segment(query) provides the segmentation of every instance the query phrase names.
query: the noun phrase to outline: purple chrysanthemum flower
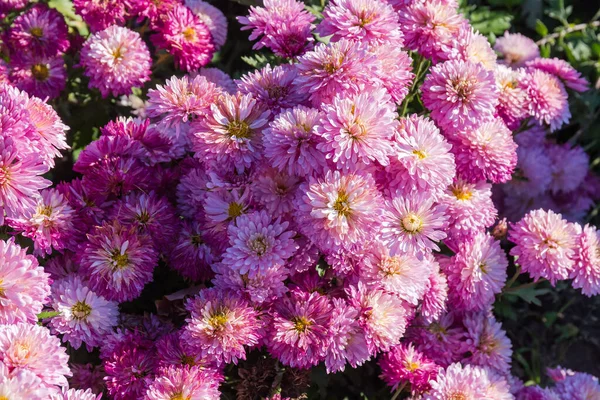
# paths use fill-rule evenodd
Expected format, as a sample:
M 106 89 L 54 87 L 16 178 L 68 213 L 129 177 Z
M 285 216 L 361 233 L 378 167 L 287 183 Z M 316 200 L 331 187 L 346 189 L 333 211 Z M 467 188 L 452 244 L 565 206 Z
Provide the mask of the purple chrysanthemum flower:
M 89 87 L 99 89 L 104 98 L 110 94 L 117 96 L 130 93 L 133 87 L 140 87 L 150 79 L 150 70 L 152 62 L 148 48 L 138 33 L 123 27 L 115 26 L 110 27 L 93 35 L 87 39 L 82 48 L 80 65 L 85 69 L 84 74 L 90 78 Z
M 431 250 L 439 250 L 437 243 L 446 237 L 444 230 L 448 224 L 448 218 L 445 213 L 447 207 L 436 203 L 432 197 L 421 194 L 415 193 L 408 196 L 398 195 L 386 203 L 381 232 L 381 240 L 389 246 L 391 255 L 407 253 L 420 256 L 424 252 Z
M 274 218 L 285 217 L 290 215 L 295 209 L 294 201 L 297 195 L 297 190 L 302 180 L 297 177 L 288 175 L 285 173 L 279 172 L 271 168 L 265 168 L 265 172 L 258 176 L 252 187 L 253 199 L 263 207 Z
M 600 294 L 600 232 L 594 226 L 586 225 L 579 236 L 575 256 L 575 265 L 568 278 L 573 279 L 572 285 L 576 288 L 581 288 L 584 295 L 591 296 Z
M 402 384 L 409 383 L 413 394 L 425 392 L 431 388 L 429 381 L 433 380 L 437 374 L 438 366 L 430 359 L 414 348 L 413 344 L 400 344 L 391 348 L 389 352 L 385 353 L 379 362 L 382 372 L 381 378 L 394 390 Z
M 233 94 L 237 91 L 237 86 L 234 82 L 232 78 L 225 72 L 217 68 L 202 68 L 198 71 L 194 73 L 204 77 L 210 82 L 214 83 L 218 87 L 224 91 L 228 93 Z M 191 76 L 194 76 L 192 72 Z
M 421 87 L 423 104 L 431 111 L 431 118 L 442 128 L 446 130 L 467 129 L 476 127 L 482 122 L 492 117 L 498 102 L 498 92 L 493 72 L 486 70 L 482 65 L 456 60 L 451 60 L 434 66 Z
M 153 247 L 150 240 L 147 236 L 137 233 L 135 229 L 123 226 L 117 223 L 107 223 L 97 227 L 88 236 L 88 241 L 81 257 L 81 273 L 89 278 L 90 289 L 109 300 L 115 300 L 120 302 L 134 299 L 139 296 L 145 284 L 151 281 L 154 268 L 158 260 L 157 252 Z
M 145 400 L 187 399 L 218 400 L 220 397 L 219 384 L 221 379 L 220 375 L 210 370 L 203 369 L 197 366 L 170 366 L 166 368 L 161 369 L 154 380 L 149 386 L 146 393 Z
M 207 225 L 214 233 L 222 232 L 226 232 L 228 226 L 231 222 L 235 222 L 237 218 L 249 211 L 251 200 L 251 191 L 246 188 L 242 190 L 229 190 L 221 189 L 208 192 L 204 204 L 204 209 L 206 213 Z M 226 240 L 225 236 L 223 239 Z
M 501 325 L 492 315 L 489 315 L 485 312 L 467 314 L 463 320 L 463 323 L 467 330 L 466 336 L 466 340 L 469 347 L 470 356 L 463 361 L 472 365 L 490 368 L 501 374 L 505 375 L 509 372 L 512 353 L 512 345 Z
M 327 159 L 331 159 L 338 169 L 353 172 L 361 169 L 376 162 L 384 166 L 388 164 L 388 156 L 393 153 L 391 138 L 397 124 L 395 106 L 385 89 L 380 88 L 348 98 L 336 96 L 331 104 L 321 107 L 324 114 L 315 132 L 324 139 L 317 145 L 317 149 L 325 153 Z
M 206 232 L 202 229 L 202 225 L 197 222 L 185 222 L 182 227 L 168 257 L 169 261 L 169 266 L 186 278 L 196 281 L 206 280 L 212 276 L 211 267 L 215 259 L 214 251 L 204 238 Z
M 34 53 L 30 54 L 26 53 L 22 53 L 12 59 L 10 66 L 11 68 L 9 77 L 12 84 L 18 88 L 25 91 L 33 96 L 53 99 L 59 96 L 64 89 L 66 84 L 66 71 L 64 61 L 61 55 L 50 57 L 45 57 Z
M 181 331 L 176 331 L 162 336 L 156 340 L 156 349 L 159 365 L 160 367 L 165 368 L 171 366 L 175 366 L 179 367 L 184 366 L 205 366 L 204 361 L 198 353 L 185 349 L 181 337 Z
M 323 19 L 315 31 L 322 37 L 333 35 L 331 41 L 338 41 L 342 38 L 372 44 L 376 44 L 391 40 L 401 37 L 400 27 L 398 21 L 398 16 L 392 7 L 382 0 L 339 0 L 328 3 L 323 12 Z
M 248 274 L 248 278 L 254 278 L 256 274 L 263 273 L 267 270 L 283 263 L 294 254 L 298 247 L 293 240 L 295 232 L 287 229 L 290 223 L 278 220 L 274 221 L 266 211 L 261 211 L 240 216 L 236 221 L 236 225 L 230 225 L 228 229 L 229 242 L 230 246 L 226 251 L 223 257 L 223 262 L 230 268 L 241 274 Z
M 549 125 L 551 131 L 555 131 L 570 120 L 571 116 L 568 101 L 568 96 L 564 86 L 557 77 L 538 69 L 534 69 L 527 73 L 524 79 L 523 84 L 528 97 L 528 110 L 530 115 L 541 124 Z
M 502 37 L 497 38 L 493 49 L 500 53 L 501 62 L 511 67 L 524 67 L 528 61 L 535 59 L 540 57 L 539 49 L 533 40 L 519 33 L 509 33 L 507 30 Z
M 262 145 L 262 131 L 267 125 L 270 112 L 261 107 L 251 95 L 232 95 L 224 94 L 216 100 L 207 116 L 192 125 L 193 137 L 193 149 L 197 152 L 196 156 L 215 168 L 234 167 L 239 173 L 250 167 L 261 157 Z
M 567 87 L 578 92 L 586 92 L 589 88 L 589 83 L 586 78 L 582 77 L 580 73 L 567 62 L 557 58 L 547 59 L 549 58 L 537 58 L 526 63 L 528 69 L 537 69 L 553 75 L 560 79 L 565 85 Z
M 265 154 L 275 168 L 290 175 L 301 176 L 309 176 L 315 173 L 320 173 L 327 165 L 325 155 L 317 149 L 317 145 L 322 142 L 322 137 L 316 134 L 316 128 L 322 116 L 321 111 L 301 106 L 292 109 L 284 110 L 275 117 L 263 134 L 263 142 Z
M 246 347 L 252 347 L 258 344 L 260 338 L 259 331 L 261 327 L 258 318 L 258 313 L 239 295 L 233 292 L 227 292 L 216 289 L 204 289 L 196 296 L 187 300 L 186 309 L 192 314 L 186 320 L 187 324 L 183 329 L 182 338 L 184 346 L 198 353 L 205 359 L 218 365 L 225 363 L 236 363 L 240 359 L 246 359 Z
M 49 276 L 38 263 L 36 258 L 25 253 L 27 252 L 14 242 L 14 237 L 6 241 L 0 241 L 0 324 L 12 324 L 20 322 L 27 322 L 32 324 L 37 321 L 37 315 L 42 311 L 43 305 L 47 302 L 50 291 L 50 286 Z
M 99 32 L 111 26 L 122 25 L 125 21 L 125 16 L 126 12 L 125 8 L 127 3 L 120 0 L 72 0 L 77 14 L 81 15 L 84 21 L 90 28 L 91 32 Z
M 511 249 L 510 254 L 517 257 L 516 261 L 521 267 L 523 272 L 527 272 L 536 280 L 542 277 L 548 279 L 553 285 L 558 280 L 567 279 L 574 266 L 574 257 L 577 244 L 578 232 L 577 226 L 564 220 L 561 215 L 550 210 L 546 211 L 539 209 L 526 214 L 518 223 L 512 225 L 508 238 L 517 245 Z
M 13 21 L 10 29 L 7 34 L 6 41 L 9 46 L 15 51 L 24 51 L 49 57 L 53 57 L 62 53 L 68 49 L 69 45 L 67 26 L 62 15 L 57 11 L 42 4 L 37 4 L 25 13 L 20 15 Z
M 83 390 L 88 389 L 92 390 L 94 393 L 99 394 L 103 392 L 105 388 L 105 385 L 103 380 L 104 372 L 102 365 L 93 365 L 89 363 L 85 364 L 79 364 L 71 363 L 70 366 L 73 376 L 69 380 L 70 387 Z
M 0 360 L 11 374 L 24 370 L 31 372 L 42 380 L 42 385 L 48 387 L 55 385 L 67 386 L 67 376 L 72 376 L 67 364 L 68 358 L 65 348 L 60 346 L 60 341 L 57 337 L 50 335 L 50 331 L 46 328 L 37 324 L 20 323 L 12 325 L 0 325 Z
M 324 357 L 326 353 L 326 345 L 328 337 L 328 330 L 333 309 L 328 297 L 315 292 L 311 293 L 295 290 L 289 295 L 278 300 L 272 310 L 272 318 L 266 343 L 268 351 L 283 364 L 295 368 L 306 369 L 318 364 Z
M 598 378 L 586 373 L 578 372 L 570 376 L 567 376 L 564 380 L 558 383 L 554 389 L 558 395 L 560 395 L 562 400 L 580 400 L 595 399 L 600 397 L 600 385 Z
M 549 144 L 546 146 L 547 154 L 550 160 L 550 170 L 552 178 L 549 184 L 549 189 L 553 194 L 557 194 L 561 192 L 568 193 L 575 191 L 583 183 L 589 168 L 589 157 L 582 147 L 578 146 L 572 146 L 568 144 L 560 145 Z
M 200 17 L 194 14 L 189 8 L 179 4 L 176 4 L 163 15 L 159 18 L 156 29 L 159 31 L 150 38 L 156 46 L 164 49 L 174 56 L 176 66 L 180 69 L 188 71 L 192 71 L 204 66 L 210 62 L 215 51 L 215 45 L 209 29 L 202 21 Z
M 185 5 L 192 10 L 193 13 L 198 16 L 203 23 L 208 27 L 217 50 L 226 43 L 228 26 L 227 18 L 226 17 L 221 10 L 207 2 L 200 0 L 185 0 Z
M 298 200 L 298 226 L 301 232 L 308 237 L 319 247 L 325 250 L 331 250 L 344 247 L 358 243 L 368 238 L 378 229 L 381 212 L 381 197 L 376 188 L 373 180 L 369 175 L 344 174 L 339 171 L 328 171 L 323 178 L 312 178 L 300 187 L 299 191 L 301 195 Z

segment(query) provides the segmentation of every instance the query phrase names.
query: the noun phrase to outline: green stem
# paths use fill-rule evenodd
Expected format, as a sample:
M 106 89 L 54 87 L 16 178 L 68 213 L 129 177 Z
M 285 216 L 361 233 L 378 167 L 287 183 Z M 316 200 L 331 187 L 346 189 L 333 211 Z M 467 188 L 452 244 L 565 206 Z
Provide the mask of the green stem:
M 405 387 L 406 386 L 406 382 L 404 382 L 395 392 L 391 400 L 396 400 Z
M 416 94 L 416 89 L 419 82 L 427 70 L 428 67 L 422 68 L 428 64 L 428 60 L 424 59 L 422 56 L 418 55 L 415 60 L 416 66 L 416 71 L 414 79 L 409 92 L 403 103 L 401 114 L 403 118 L 406 114 L 409 103 L 412 101 Z
M 511 278 L 505 285 L 505 290 L 510 288 L 514 283 L 518 277 L 521 273 L 521 266 L 519 265 L 517 265 L 516 271 L 514 275 Z
M 544 278 L 540 278 L 539 280 L 531 282 L 514 287 L 507 288 L 504 292 L 505 293 L 511 293 L 516 292 L 520 290 L 534 286 L 535 286 L 539 283 L 546 281 L 546 279 Z

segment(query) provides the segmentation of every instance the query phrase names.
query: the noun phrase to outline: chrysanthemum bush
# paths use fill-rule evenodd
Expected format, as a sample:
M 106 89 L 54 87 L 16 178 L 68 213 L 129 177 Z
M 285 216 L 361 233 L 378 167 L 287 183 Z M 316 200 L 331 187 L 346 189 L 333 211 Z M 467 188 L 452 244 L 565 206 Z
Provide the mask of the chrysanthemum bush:
M 587 80 L 565 60 L 542 57 L 537 44 L 522 34 L 506 32 L 492 43 L 469 23 L 453 0 L 336 0 L 310 7 L 296 0 L 269 0 L 249 8 L 192 0 L 73 1 L 75 14 L 64 5 L 3 0 L 3 55 L 0 76 L 0 399 L 23 399 L 245 399 L 324 398 L 326 376 L 351 377 L 358 371 L 378 377 L 377 392 L 358 389 L 350 398 L 403 398 L 437 400 L 600 399 L 600 385 L 594 376 L 554 365 L 540 386 L 513 364 L 513 345 L 494 309 L 506 297 L 537 300 L 534 285 L 570 285 L 584 296 L 600 295 L 600 232 L 584 220 L 600 196 L 600 182 L 590 167 L 588 150 L 557 135 L 571 120 L 570 101 L 591 89 Z M 257 53 L 245 59 L 258 68 L 234 77 L 217 67 L 240 55 L 228 49 L 228 31 L 247 31 Z M 85 130 L 68 122 L 83 108 L 110 108 L 111 121 L 88 127 L 96 139 L 78 148 Z M 222 11 L 237 11 L 237 20 Z

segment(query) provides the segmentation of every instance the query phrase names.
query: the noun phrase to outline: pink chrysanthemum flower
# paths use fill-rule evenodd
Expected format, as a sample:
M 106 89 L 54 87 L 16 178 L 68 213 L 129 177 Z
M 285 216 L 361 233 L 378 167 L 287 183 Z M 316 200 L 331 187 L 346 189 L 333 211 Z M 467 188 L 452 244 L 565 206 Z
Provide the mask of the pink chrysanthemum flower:
M 421 352 L 440 366 L 445 367 L 463 358 L 466 350 L 466 346 L 464 342 L 464 337 L 465 331 L 462 324 L 455 324 L 455 316 L 452 312 L 442 315 L 437 321 L 427 324 L 420 318 L 414 321 L 407 332 L 407 337 L 416 347 Z
M 183 0 L 128 0 L 126 4 L 128 7 L 128 14 L 131 16 L 137 16 L 138 22 L 142 22 L 146 17 L 150 25 L 153 29 L 156 28 L 159 19 L 164 17 L 167 12 L 171 10 L 176 6 L 183 4 Z
M 453 45 L 452 51 L 449 56 L 450 59 L 456 59 L 470 62 L 475 64 L 480 63 L 488 70 L 494 70 L 497 66 L 496 61 L 497 57 L 488 40 L 486 37 L 476 32 L 470 27 L 463 27 L 458 34 L 457 43 Z
M 50 290 L 49 274 L 45 273 L 43 268 L 39 266 L 36 258 L 27 254 L 25 250 L 15 243 L 13 237 L 7 241 L 0 241 L 0 324 L 11 324 L 19 322 L 27 322 L 32 324 L 37 321 L 37 315 L 42 311 L 43 305 L 47 302 Z
M 448 225 L 448 235 L 451 239 L 460 240 L 474 236 L 476 233 L 492 225 L 496 221 L 497 211 L 491 199 L 491 185 L 482 181 L 475 183 L 469 183 L 461 179 L 457 179 L 446 190 L 440 199 L 440 203 L 447 206 L 446 214 L 449 218 Z
M 399 297 L 405 301 L 416 306 L 425 292 L 431 266 L 428 262 L 417 259 L 414 255 L 404 253 L 391 256 L 387 247 L 377 242 L 366 256 L 364 262 L 364 266 L 361 270 L 361 278 L 362 282 L 369 286 L 379 287 Z
M 12 84 L 16 87 L 27 92 L 28 94 L 42 98 L 48 98 L 53 99 L 59 96 L 64 89 L 66 84 L 66 71 L 64 61 L 61 55 L 52 57 L 45 57 L 34 53 L 30 54 L 26 53 L 22 53 L 13 58 L 10 63 L 11 68 L 9 77 Z
M 423 194 L 415 193 L 407 196 L 399 195 L 388 201 L 385 208 L 381 233 L 381 240 L 389 246 L 391 256 L 407 252 L 419 256 L 424 252 L 431 250 L 440 250 L 436 243 L 447 237 L 443 230 L 447 227 L 448 219 L 445 213 L 447 207 L 435 203 L 434 199 Z
M 88 24 L 92 32 L 99 32 L 111 26 L 122 25 L 125 21 L 125 16 L 126 12 L 125 7 L 127 3 L 120 0 L 72 0 L 77 14 L 81 15 L 85 23 Z
M 204 204 L 204 208 L 206 213 L 207 227 L 212 229 L 215 232 L 226 232 L 228 225 L 242 215 L 249 211 L 251 200 L 251 193 L 249 189 L 239 190 L 229 190 L 221 189 L 208 192 Z M 225 236 L 223 239 L 226 240 Z
M 64 388 L 60 391 L 50 396 L 49 400 L 100 400 L 101 396 L 96 394 L 89 389 L 85 390 L 69 389 Z
M 491 121 L 482 123 L 475 129 L 458 130 L 451 139 L 457 168 L 457 172 L 462 178 L 474 183 L 481 180 L 488 180 L 494 183 L 499 183 L 509 181 L 517 163 L 517 145 L 513 139 L 512 133 L 500 118 L 496 118 Z
M 263 7 L 250 7 L 250 14 L 246 17 L 237 17 L 239 23 L 243 25 L 242 30 L 253 30 L 249 38 L 251 41 L 261 38 L 252 48 L 257 49 L 264 47 L 270 48 L 276 55 L 286 58 L 293 58 L 301 55 L 310 48 L 313 40 L 311 32 L 314 27 L 313 22 L 316 18 L 305 9 L 304 3 L 294 0 L 266 0 Z
M 182 339 L 184 346 L 198 353 L 204 358 L 219 365 L 226 363 L 236 363 L 240 359 L 246 359 L 246 346 L 252 347 L 258 344 L 260 337 L 258 332 L 261 328 L 257 312 L 239 295 L 233 292 L 227 292 L 216 289 L 204 289 L 196 296 L 187 300 L 186 309 L 192 314 L 186 319 L 187 325 L 183 327 Z
M 573 269 L 570 273 L 569 279 L 573 279 L 572 284 L 574 288 L 581 288 L 584 295 L 589 296 L 594 296 L 600 294 L 600 232 L 594 227 L 586 224 L 579 236 L 575 256 L 575 265 Z
M 510 254 L 517 257 L 516 261 L 521 267 L 523 272 L 527 272 L 536 280 L 542 277 L 547 279 L 554 285 L 557 280 L 567 279 L 574 266 L 574 257 L 577 244 L 578 232 L 577 226 L 562 219 L 561 214 L 557 214 L 550 210 L 546 211 L 539 209 L 526 214 L 518 223 L 513 224 L 508 237 L 516 246 L 511 249 Z
M 429 381 L 434 380 L 437 374 L 438 366 L 431 360 L 414 348 L 412 344 L 400 344 L 391 348 L 389 352 L 385 353 L 379 362 L 382 372 L 381 378 L 385 381 L 388 386 L 391 386 L 393 391 L 402 384 L 409 383 L 413 394 L 425 392 L 431 388 Z
M 396 104 L 400 104 L 404 99 L 408 93 L 414 78 L 412 71 L 412 60 L 406 51 L 402 50 L 401 39 L 398 39 L 370 47 L 370 52 L 376 56 L 377 63 L 375 75 L 391 96 Z
M 589 83 L 586 78 L 582 77 L 580 73 L 567 62 L 557 58 L 547 59 L 549 58 L 537 58 L 526 63 L 528 69 L 537 69 L 553 75 L 560 79 L 565 85 L 567 87 L 577 92 L 586 92 L 589 88 Z
M 110 27 L 93 35 L 85 42 L 81 51 L 81 65 L 85 70 L 85 75 L 90 78 L 89 87 L 99 89 L 104 98 L 111 94 L 117 96 L 130 93 L 132 87 L 140 87 L 150 79 L 150 70 L 152 62 L 148 48 L 138 33 L 123 27 L 115 26 Z
M 169 255 L 169 266 L 186 278 L 196 281 L 205 280 L 212 276 L 210 267 L 216 258 L 211 247 L 206 241 L 204 237 L 205 233 L 198 222 L 187 223 L 183 224 L 176 241 Z
M 325 155 L 317 149 L 317 145 L 322 141 L 321 136 L 316 134 L 316 128 L 322 116 L 321 111 L 301 106 L 291 109 L 285 110 L 278 114 L 263 133 L 263 142 L 265 154 L 274 167 L 291 175 L 300 176 L 309 176 L 315 173 L 320 173 L 327 165 Z
M 497 38 L 493 49 L 499 53 L 503 63 L 511 67 L 524 67 L 528 61 L 539 58 L 540 54 L 537 46 L 533 40 L 519 33 L 509 33 L 507 30 L 502 37 Z
M 8 224 L 24 236 L 32 239 L 34 243 L 34 253 L 39 256 L 47 255 L 51 254 L 53 250 L 61 250 L 72 247 L 73 233 L 74 228 L 72 222 L 75 211 L 70 206 L 62 194 L 56 189 L 46 189 L 41 191 L 41 195 L 35 208 L 29 209 L 19 218 L 8 220 Z
M 185 0 L 185 5 L 192 10 L 193 13 L 199 17 L 202 22 L 206 25 L 209 30 L 217 50 L 226 43 L 228 24 L 226 16 L 216 7 L 202 0 Z
M 189 366 L 204 366 L 205 364 L 199 354 L 184 348 L 181 338 L 181 331 L 175 331 L 162 336 L 156 340 L 156 349 L 159 365 L 160 367 L 164 368 L 172 366 L 176 367 Z
M 395 150 L 391 157 L 390 165 L 386 170 L 389 176 L 387 185 L 390 190 L 400 190 L 407 193 L 415 189 L 425 192 L 430 192 L 435 196 L 439 196 L 452 182 L 456 169 L 453 155 L 450 151 L 451 146 L 430 119 L 413 114 L 409 117 L 401 120 L 394 138 L 394 144 Z
M 271 110 L 273 115 L 278 114 L 282 109 L 291 108 L 296 106 L 305 104 L 308 99 L 308 93 L 298 90 L 296 82 L 298 72 L 295 66 L 286 64 L 281 65 L 271 68 L 270 64 L 267 65 L 261 69 L 254 72 L 249 72 L 236 81 L 238 89 L 242 94 L 251 94 L 256 100 L 261 107 Z
M 210 62 L 215 51 L 215 45 L 209 29 L 202 21 L 200 17 L 196 15 L 187 7 L 177 4 L 159 18 L 156 29 L 159 32 L 151 36 L 151 39 L 156 46 L 164 49 L 168 52 L 173 55 L 177 68 L 188 71 L 196 70 L 204 66 Z
M 135 228 L 125 227 L 117 223 L 112 224 L 107 223 L 98 227 L 88 235 L 88 241 L 81 257 L 81 273 L 89 278 L 90 289 L 109 300 L 115 300 L 120 302 L 134 299 L 139 296 L 145 284 L 151 281 L 154 268 L 158 260 L 157 252 L 153 247 L 149 238 L 135 232 Z
M 590 159 L 587 153 L 579 146 L 572 146 L 568 144 L 560 145 L 549 145 L 546 146 L 548 156 L 550 160 L 550 168 L 552 179 L 549 184 L 549 189 L 553 194 L 574 192 L 582 184 L 588 172 Z
M 60 340 L 56 337 L 51 335 L 48 329 L 37 324 L 20 323 L 12 325 L 0 325 L 0 360 L 6 367 L 11 374 L 24 370 L 31 372 L 42 380 L 43 386 L 52 387 L 53 385 L 66 386 L 67 382 L 66 376 L 72 376 L 67 365 L 68 359 L 65 348 L 60 346 Z
M 502 118 L 509 128 L 513 129 L 517 129 L 522 121 L 528 114 L 528 100 L 526 91 L 523 83 L 526 75 L 524 69 L 512 69 L 503 65 L 497 65 L 494 72 L 497 86 L 499 90 L 499 102 L 496 111 L 498 116 Z
M 228 167 L 234 167 L 239 173 L 250 167 L 261 157 L 262 145 L 262 131 L 267 125 L 270 112 L 261 107 L 251 95 L 232 95 L 224 94 L 211 105 L 211 111 L 207 116 L 192 125 L 193 137 L 193 149 L 197 152 L 196 156 L 202 159 L 211 166 L 219 168 Z
M 41 379 L 33 373 L 27 370 L 20 370 L 10 373 L 8 368 L 0 361 L 0 398 L 4 398 L 10 400 L 14 399 L 41 400 L 48 400 L 49 396 L 54 393 L 57 389 L 45 386 Z
M 528 97 L 528 110 L 530 115 L 541 124 L 545 124 L 550 126 L 551 131 L 555 131 L 570 120 L 571 116 L 568 101 L 568 96 L 563 84 L 555 76 L 540 70 L 534 69 L 527 73 L 523 83 L 525 89 Z
M 248 278 L 253 278 L 256 274 L 265 272 L 269 269 L 278 265 L 283 265 L 286 259 L 290 258 L 298 248 L 293 239 L 295 232 L 287 229 L 290 223 L 278 220 L 274 221 L 266 211 L 261 211 L 240 216 L 236 221 L 236 225 L 230 225 L 228 230 L 229 242 L 230 246 L 226 251 L 223 257 L 223 262 L 230 268 L 241 274 L 248 274 Z
M 448 287 L 447 278 L 444 274 L 440 272 L 440 267 L 436 260 L 429 260 L 432 264 L 432 271 L 428 278 L 422 302 L 419 310 L 421 317 L 425 323 L 430 324 L 439 319 L 442 314 L 446 312 L 446 306 L 448 294 Z
M 208 81 L 214 83 L 218 87 L 228 93 L 233 94 L 237 91 L 237 86 L 229 75 L 223 71 L 217 68 L 201 68 L 198 72 L 197 70 L 198 75 L 205 77 Z M 193 76 L 194 73 L 190 74 Z
M 333 35 L 331 41 L 338 41 L 342 38 L 372 44 L 378 44 L 401 36 L 400 27 L 398 23 L 398 16 L 392 7 L 382 0 L 339 0 L 328 3 L 323 12 L 323 19 L 316 29 L 317 33 L 322 37 Z
M 500 246 L 500 242 L 484 232 L 479 232 L 472 239 L 461 244 L 457 253 L 452 258 L 439 258 L 442 268 L 448 279 L 450 302 L 454 308 L 462 310 L 488 310 L 494 301 L 496 294 L 501 292 L 506 280 L 508 263 L 506 255 Z
M 316 148 L 326 154 L 326 158 L 332 160 L 340 170 L 354 172 L 376 162 L 384 166 L 388 164 L 388 156 L 393 153 L 391 139 L 395 128 L 397 124 L 395 106 L 385 89 L 380 88 L 349 98 L 336 96 L 331 105 L 324 105 L 322 108 L 324 115 L 316 129 L 316 133 L 324 139 Z
M 561 396 L 561 399 L 566 400 L 580 400 L 595 399 L 600 397 L 600 385 L 598 378 L 586 373 L 578 372 L 570 376 L 568 376 L 562 381 L 557 383 L 555 389 L 556 393 Z
M 399 22 L 405 39 L 406 47 L 414 51 L 418 51 L 422 56 L 431 59 L 435 62 L 447 59 L 451 49 L 451 47 L 462 27 L 466 24 L 466 20 L 458 13 L 456 7 L 440 0 L 425 1 L 415 1 L 410 5 L 401 9 L 399 13 Z
M 442 128 L 450 131 L 458 129 L 467 129 L 476 127 L 482 122 L 492 117 L 498 102 L 498 92 L 493 72 L 485 69 L 482 65 L 456 60 L 451 60 L 434 66 L 421 87 L 423 104 L 431 111 L 431 118 Z
M 174 76 L 166 81 L 164 85 L 157 85 L 155 89 L 148 90 L 148 103 L 147 112 L 149 117 L 158 117 L 169 125 L 176 125 L 190 121 L 197 117 L 203 117 L 206 113 L 210 112 L 210 105 L 218 99 L 219 91 L 215 84 L 208 81 L 205 77 L 199 76 L 192 78 L 185 76 L 179 78 Z
M 257 177 L 252 187 L 253 199 L 263 207 L 274 218 L 284 217 L 288 216 L 295 210 L 295 206 L 294 202 L 297 195 L 297 190 L 301 182 L 300 178 L 282 173 L 270 168 L 266 168 L 263 173 Z
M 295 368 L 306 369 L 318 364 L 325 357 L 328 334 L 328 329 L 333 309 L 328 297 L 315 292 L 311 293 L 295 290 L 289 295 L 278 300 L 272 310 L 272 318 L 266 343 L 268 351 L 283 364 Z
M 297 79 L 299 90 L 310 93 L 310 98 L 314 106 L 318 106 L 324 102 L 329 102 L 336 96 L 349 96 L 359 94 L 367 86 L 371 85 L 377 69 L 377 58 L 367 51 L 366 45 L 343 39 L 329 45 L 321 43 L 312 51 L 299 58 L 297 66 L 300 75 Z
M 60 314 L 50 319 L 50 327 L 53 333 L 62 335 L 63 342 L 69 342 L 72 347 L 78 349 L 83 342 L 89 351 L 103 343 L 104 336 L 111 332 L 113 327 L 117 325 L 118 311 L 118 306 L 116 302 L 106 300 L 89 289 L 78 276 L 72 276 L 52 283 L 52 308 Z
M 512 353 L 512 345 L 500 323 L 496 321 L 494 317 L 483 312 L 467 314 L 463 320 L 463 323 L 467 330 L 466 339 L 471 355 L 463 362 L 473 365 L 490 368 L 501 374 L 505 374 L 509 373 Z
M 299 192 L 301 196 L 298 202 L 298 224 L 300 231 L 308 237 L 318 246 L 323 249 L 330 250 L 358 243 L 368 238 L 377 231 L 381 210 L 381 197 L 375 187 L 375 183 L 369 175 L 343 174 L 338 171 L 328 171 L 324 178 L 312 178 L 300 187 Z
M 375 355 L 379 350 L 387 351 L 393 346 L 399 343 L 405 332 L 407 323 L 408 311 L 401 299 L 380 289 L 370 289 L 361 283 L 356 286 L 351 286 L 346 291 L 350 304 L 359 311 L 358 321 L 365 332 L 367 345 L 370 353 Z
M 424 400 L 444 400 L 449 399 L 472 400 L 488 399 L 487 394 L 490 383 L 487 373 L 483 368 L 467 365 L 463 367 L 460 363 L 456 363 L 451 365 L 444 370 L 440 369 L 435 380 L 429 381 L 432 388 L 424 397 Z
M 161 370 L 155 379 L 148 387 L 144 400 L 190 399 L 217 400 L 220 398 L 219 383 L 220 379 L 219 375 L 210 370 L 206 370 L 196 366 L 171 366 Z
M 15 51 L 25 51 L 49 57 L 55 56 L 67 50 L 69 45 L 67 26 L 62 15 L 57 11 L 42 4 L 38 4 L 19 16 L 12 22 L 11 27 L 7 34 L 6 41 L 9 46 Z
M 193 220 L 200 221 L 204 220 L 204 201 L 208 192 L 207 184 L 209 183 L 209 177 L 202 166 L 198 166 L 191 169 L 180 178 L 176 189 L 177 203 L 177 211 L 182 216 Z

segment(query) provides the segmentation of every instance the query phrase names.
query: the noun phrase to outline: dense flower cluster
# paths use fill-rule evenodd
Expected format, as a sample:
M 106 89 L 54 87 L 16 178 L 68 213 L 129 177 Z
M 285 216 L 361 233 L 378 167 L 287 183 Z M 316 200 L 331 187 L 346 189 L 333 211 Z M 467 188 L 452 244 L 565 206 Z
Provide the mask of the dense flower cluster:
M 600 230 L 578 222 L 600 195 L 583 148 L 549 141 L 545 136 L 569 121 L 568 93 L 587 90 L 587 82 L 563 60 L 541 58 L 536 44 L 522 35 L 506 33 L 493 47 L 462 18 L 455 1 L 330 0 L 318 20 L 297 0 L 266 0 L 238 19 L 258 48 L 268 48 L 284 62 L 266 65 L 235 80 L 217 69 L 203 68 L 226 42 L 227 20 L 217 8 L 202 1 L 74 0 L 75 9 L 93 32 L 84 42 L 70 41 L 63 16 L 39 2 L 15 18 L 3 42 L 11 52 L 6 82 L 0 84 L 0 223 L 12 237 L 0 241 L 0 399 L 95 399 L 102 391 L 111 399 L 217 399 L 229 368 L 261 353 L 261 360 L 277 360 L 283 371 L 301 371 L 323 364 L 329 374 L 378 359 L 382 380 L 394 390 L 405 388 L 417 399 L 596 399 L 600 394 L 597 378 L 561 369 L 550 372 L 556 382 L 551 388 L 525 387 L 510 373 L 512 344 L 493 313 L 494 298 L 503 291 L 512 265 L 536 280 L 569 280 L 587 296 L 600 294 Z M 103 97 L 129 95 L 152 78 L 152 68 L 171 56 L 182 74 L 150 88 L 135 117 L 120 117 L 99 128 L 100 136 L 78 153 L 73 168 L 76 178 L 53 186 L 44 176 L 67 148 L 66 127 L 46 100 L 59 96 L 66 84 L 65 51 L 77 52 L 85 81 Z M 70 365 L 66 348 L 99 353 L 100 365 Z M 169 304 L 161 313 L 131 314 L 132 303 Z M 160 276 L 167 271 L 180 277 L 176 293 L 165 292 Z M 417 95 L 428 113 L 416 113 L 409 103 Z M 23 7 L 14 2 L 7 12 Z M 31 242 L 31 252 L 20 246 Z

